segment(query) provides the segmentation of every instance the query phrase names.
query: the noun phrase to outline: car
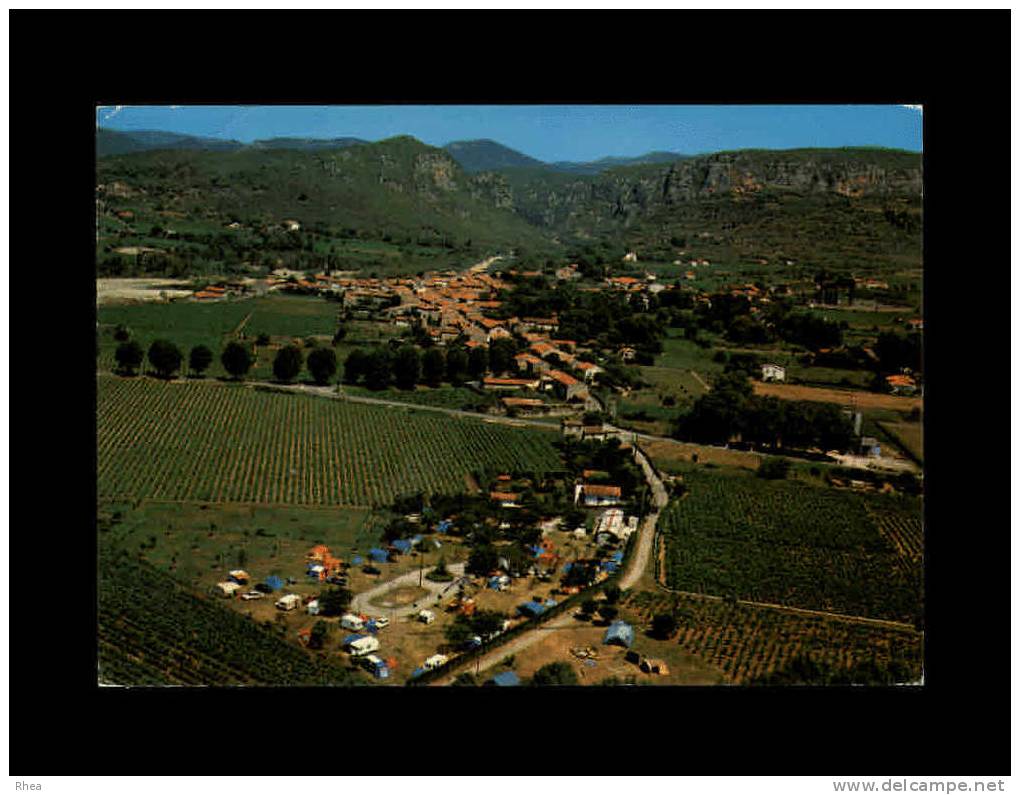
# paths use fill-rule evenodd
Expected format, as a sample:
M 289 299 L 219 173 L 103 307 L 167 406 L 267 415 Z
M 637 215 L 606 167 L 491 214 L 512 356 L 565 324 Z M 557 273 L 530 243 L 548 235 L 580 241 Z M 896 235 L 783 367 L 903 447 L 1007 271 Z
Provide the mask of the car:
M 367 565 L 363 567 L 362 571 L 367 574 L 374 575 L 379 575 L 382 573 L 380 569 L 370 565 Z
M 377 617 L 373 619 L 376 627 L 380 629 L 388 627 L 390 623 L 389 619 L 384 617 Z
M 327 579 L 328 583 L 340 586 L 345 586 L 347 583 L 347 579 L 343 577 L 333 576 Z
M 241 600 L 246 600 L 261 599 L 265 597 L 265 594 L 258 591 L 251 591 L 241 595 Z

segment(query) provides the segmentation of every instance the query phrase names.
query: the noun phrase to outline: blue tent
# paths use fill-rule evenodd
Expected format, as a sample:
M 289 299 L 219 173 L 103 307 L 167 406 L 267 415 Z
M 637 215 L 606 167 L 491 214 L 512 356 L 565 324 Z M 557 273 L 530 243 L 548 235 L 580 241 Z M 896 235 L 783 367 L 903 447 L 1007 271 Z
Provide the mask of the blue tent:
M 371 548 L 368 554 L 373 561 L 380 562 L 387 562 L 388 558 L 388 554 L 385 550 L 378 548 Z
M 615 621 L 607 630 L 604 636 L 603 644 L 613 644 L 624 645 L 629 648 L 633 643 L 634 639 L 634 630 L 632 626 L 622 621 Z
M 497 686 L 520 686 L 520 680 L 516 673 L 512 671 L 505 671 L 493 677 L 488 681 Z
M 400 552 L 400 553 L 405 554 L 410 551 L 412 547 L 412 543 L 408 540 L 404 539 L 400 539 L 393 542 L 392 546 Z
M 542 604 L 534 601 L 530 601 L 523 604 L 518 607 L 518 612 L 529 617 L 537 617 L 544 613 L 545 609 Z
M 352 559 L 352 564 L 355 565 L 361 565 L 363 562 L 363 558 L 359 555 L 354 555 Z
M 624 555 L 623 551 L 617 551 L 611 556 L 611 560 L 617 563 L 622 563 Z
M 365 628 L 370 634 L 374 635 L 378 633 L 378 628 L 374 620 L 370 620 L 365 623 Z
M 452 525 L 452 520 L 442 520 L 437 527 L 437 532 L 441 533 L 445 533 Z
M 607 572 L 611 573 L 615 572 L 618 568 L 618 563 L 610 561 L 602 564 L 602 569 Z
M 284 586 L 284 581 L 279 577 L 275 575 L 272 575 L 266 578 L 265 583 L 267 585 L 274 590 L 281 590 Z
M 571 570 L 573 563 L 569 562 L 564 565 L 563 569 L 563 573 L 565 574 Z
M 411 538 L 411 542 L 414 546 L 415 545 L 421 542 L 423 538 L 422 534 L 417 534 Z

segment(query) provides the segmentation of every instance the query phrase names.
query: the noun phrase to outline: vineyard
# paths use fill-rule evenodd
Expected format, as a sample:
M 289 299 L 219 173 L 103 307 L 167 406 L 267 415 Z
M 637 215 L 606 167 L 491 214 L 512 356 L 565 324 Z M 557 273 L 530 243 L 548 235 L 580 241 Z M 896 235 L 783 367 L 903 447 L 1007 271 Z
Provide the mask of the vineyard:
M 355 404 L 313 397 L 258 392 L 239 386 L 219 383 L 159 382 L 150 379 L 98 377 L 97 425 L 98 435 L 98 494 L 102 500 L 142 499 L 323 505 L 379 506 L 391 503 L 395 496 L 421 490 L 438 494 L 465 491 L 467 477 L 474 471 L 555 471 L 561 467 L 552 431 L 512 428 L 430 413 Z
M 920 505 L 916 501 L 882 495 L 862 495 L 795 482 L 769 482 L 754 478 L 696 472 L 687 474 L 688 496 L 671 504 L 664 513 L 662 523 L 666 547 L 666 584 L 673 589 L 911 623 L 922 622 L 922 571 L 920 563 Z M 904 556 L 903 549 L 916 551 L 916 557 Z
M 849 668 L 860 661 L 870 660 L 884 664 L 894 661 L 904 664 L 912 673 L 912 680 L 920 678 L 922 665 L 923 635 L 910 630 L 896 630 L 819 617 L 794 615 L 774 610 L 680 595 L 645 592 L 630 595 L 624 603 L 648 622 L 654 614 L 676 611 L 680 626 L 676 642 L 685 650 L 721 668 L 730 684 L 743 684 L 783 667 L 802 654 L 835 667 Z
M 100 557 L 98 626 L 100 682 L 112 684 L 131 685 L 354 685 L 353 677 L 336 661 L 312 656 L 276 635 L 273 631 L 220 606 L 187 593 L 170 577 L 124 553 L 119 554 L 104 549 Z

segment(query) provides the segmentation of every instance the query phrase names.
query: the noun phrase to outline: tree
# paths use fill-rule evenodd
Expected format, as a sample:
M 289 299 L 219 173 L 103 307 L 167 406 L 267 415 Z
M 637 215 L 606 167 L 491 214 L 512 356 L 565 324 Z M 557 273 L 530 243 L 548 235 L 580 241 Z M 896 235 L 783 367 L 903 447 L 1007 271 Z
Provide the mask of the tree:
M 118 324 L 114 332 L 114 339 L 119 342 L 127 342 L 130 338 L 130 332 L 128 328 L 122 324 Z
M 128 341 L 120 344 L 116 349 L 115 356 L 117 362 L 120 369 L 131 375 L 142 363 L 144 356 L 141 346 L 135 341 Z
M 275 377 L 280 381 L 288 382 L 294 379 L 300 371 L 303 364 L 303 357 L 301 351 L 297 346 L 289 345 L 279 350 L 273 362 L 273 372 Z
M 394 359 L 394 379 L 398 387 L 406 390 L 413 389 L 421 376 L 421 357 L 417 349 L 411 345 L 404 345 L 397 352 Z
M 619 612 L 617 607 L 607 604 L 603 604 L 599 606 L 597 611 L 599 615 L 605 622 L 610 623 L 616 618 Z
M 329 348 L 317 348 L 310 353 L 307 360 L 307 367 L 317 385 L 326 385 L 335 374 L 337 369 L 337 358 L 333 349 Z
M 757 476 L 766 479 L 785 479 L 790 469 L 790 463 L 786 458 L 778 457 L 769 457 L 762 460 L 757 471 Z
M 229 374 L 235 378 L 240 379 L 249 371 L 253 363 L 253 359 L 247 347 L 238 342 L 234 341 L 229 343 L 224 349 L 221 355 L 221 362 L 224 368 Z
M 374 390 L 382 390 L 389 386 L 392 380 L 393 374 L 392 356 L 386 348 L 379 347 L 367 354 L 365 361 L 365 385 Z
M 670 613 L 656 614 L 653 618 L 651 627 L 653 635 L 657 638 L 665 640 L 671 639 L 678 629 L 678 620 Z
M 213 359 L 213 353 L 206 345 L 197 345 L 192 348 L 189 355 L 189 368 L 196 374 L 201 375 L 210 365 Z
M 346 326 L 341 323 L 338 327 L 337 330 L 332 339 L 332 344 L 335 346 L 340 342 L 346 337 L 347 331 Z
M 151 344 L 147 354 L 149 361 L 160 377 L 169 379 L 181 366 L 183 357 L 177 346 L 167 340 L 156 340 Z
M 344 588 L 333 588 L 318 595 L 320 614 L 326 616 L 338 616 L 343 614 L 349 606 L 352 598 L 352 593 L 348 590 Z
M 470 350 L 468 357 L 468 371 L 473 378 L 478 379 L 482 378 L 488 370 L 489 358 L 486 348 L 480 346 Z
M 318 620 L 313 626 L 310 635 L 308 646 L 313 649 L 319 649 L 323 648 L 326 639 L 329 633 L 330 626 L 326 621 Z
M 422 376 L 425 382 L 431 386 L 438 386 L 442 379 L 446 366 L 445 357 L 441 349 L 435 348 L 431 348 L 425 352 L 422 361 Z
M 466 572 L 480 576 L 485 576 L 492 570 L 497 568 L 500 555 L 494 547 L 489 545 L 481 545 L 472 549 L 466 565 Z
M 594 614 L 598 606 L 597 602 L 592 598 L 589 597 L 582 601 L 580 610 L 582 614 L 589 617 Z
M 462 383 L 468 373 L 469 359 L 468 354 L 464 348 L 457 346 L 450 349 L 447 354 L 446 359 L 446 372 L 447 378 L 451 383 L 456 384 Z
M 358 349 L 354 349 L 348 355 L 344 363 L 343 382 L 349 384 L 356 384 L 366 374 L 368 363 L 368 357 L 365 351 Z
M 466 671 L 458 675 L 451 684 L 454 686 L 477 686 L 477 680 L 473 673 Z
M 490 368 L 494 374 L 498 374 L 506 372 L 513 366 L 514 362 L 513 358 L 516 352 L 516 347 L 512 339 L 505 338 L 501 338 L 493 341 L 489 348 L 489 362 Z M 576 339 L 582 339 L 580 336 Z
M 565 662 L 560 661 L 547 664 L 538 669 L 532 677 L 530 684 L 534 686 L 570 686 L 580 684 L 572 665 Z
M 622 592 L 619 586 L 615 585 L 610 585 L 603 590 L 606 597 L 608 604 L 614 605 L 618 603 L 622 595 Z

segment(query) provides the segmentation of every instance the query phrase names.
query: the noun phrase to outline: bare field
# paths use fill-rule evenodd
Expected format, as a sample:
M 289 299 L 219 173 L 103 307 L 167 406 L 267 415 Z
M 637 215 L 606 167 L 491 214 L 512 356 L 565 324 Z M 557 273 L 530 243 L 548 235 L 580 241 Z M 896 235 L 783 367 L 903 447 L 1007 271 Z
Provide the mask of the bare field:
M 832 403 L 842 405 L 848 405 L 853 401 L 859 409 L 885 409 L 903 411 L 909 411 L 915 407 L 920 408 L 923 402 L 922 398 L 841 389 L 812 387 L 789 384 L 779 384 L 754 382 L 754 390 L 757 395 L 771 396 L 787 400 L 797 400 Z
M 190 287 L 190 280 L 165 278 L 98 278 L 96 282 L 96 301 L 98 306 L 114 303 L 161 301 L 170 298 L 186 297 L 192 295 L 193 291 Z
M 682 442 L 661 440 L 653 441 L 642 440 L 639 444 L 656 466 L 666 471 L 671 471 L 678 464 L 694 463 L 694 456 L 698 456 L 696 463 L 703 464 L 709 463 L 724 466 L 738 467 L 756 471 L 761 461 L 761 456 L 756 453 L 725 449 Z

